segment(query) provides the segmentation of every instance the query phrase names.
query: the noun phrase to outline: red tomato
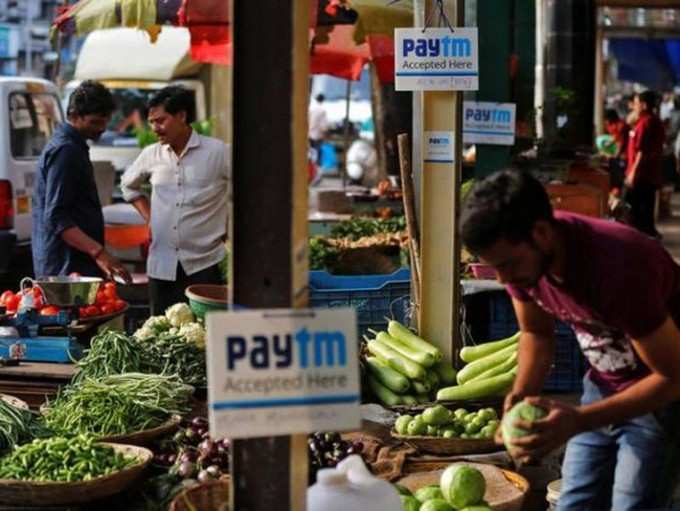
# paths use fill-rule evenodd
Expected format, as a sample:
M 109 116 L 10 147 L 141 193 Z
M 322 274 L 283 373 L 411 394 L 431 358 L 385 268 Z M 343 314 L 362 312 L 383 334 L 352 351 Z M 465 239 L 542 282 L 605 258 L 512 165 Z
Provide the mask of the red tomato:
M 101 289 L 97 291 L 96 295 L 96 299 L 95 303 L 98 305 L 101 305 L 107 302 L 107 298 L 105 292 Z
M 15 294 L 6 301 L 5 305 L 9 313 L 15 313 L 17 310 L 20 302 L 21 296 L 22 295 L 16 294 Z
M 104 289 L 104 294 L 108 303 L 114 302 L 117 298 L 115 287 L 114 289 L 108 287 Z
M 96 316 L 100 314 L 100 311 L 98 306 L 94 305 L 90 305 L 85 308 L 87 317 Z
M 107 315 L 111 314 L 115 312 L 114 305 L 110 303 L 104 303 L 100 308 L 102 315 Z
M 7 301 L 14 296 L 14 293 L 10 290 L 5 290 L 0 296 L 0 305 L 6 305 Z
M 51 305 L 47 305 L 40 310 L 40 315 L 45 316 L 54 316 L 58 315 L 61 309 L 59 307 Z
M 116 299 L 113 303 L 114 309 L 115 311 L 119 311 L 124 309 L 126 305 L 126 302 L 120 299 Z
M 80 307 L 79 310 L 79 317 L 83 318 L 86 317 L 87 317 L 87 307 Z

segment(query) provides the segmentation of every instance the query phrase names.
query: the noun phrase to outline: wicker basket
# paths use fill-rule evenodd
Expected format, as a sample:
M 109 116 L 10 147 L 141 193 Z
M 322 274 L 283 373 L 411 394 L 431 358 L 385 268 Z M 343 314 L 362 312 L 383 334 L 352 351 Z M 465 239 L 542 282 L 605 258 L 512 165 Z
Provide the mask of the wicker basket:
M 102 437 L 98 440 L 102 441 L 114 443 L 140 446 L 144 446 L 148 445 L 158 438 L 166 435 L 176 430 L 181 422 L 181 417 L 178 415 L 173 415 L 166 421 L 160 425 L 154 428 L 122 435 L 117 435 Z
M 138 446 L 115 444 L 107 444 L 123 454 L 136 456 L 140 461 L 135 465 L 110 475 L 96 478 L 89 481 L 75 482 L 41 482 L 0 479 L 0 502 L 5 505 L 24 506 L 55 506 L 88 502 L 107 497 L 123 491 L 137 480 L 151 461 L 153 457 L 153 453 L 147 449 Z
M 474 439 L 446 438 L 426 436 L 415 436 L 401 435 L 393 431 L 389 432 L 393 438 L 410 445 L 420 452 L 444 455 L 473 454 L 480 454 L 498 451 L 504 449 L 496 445 L 493 439 Z
M 229 511 L 230 507 L 229 501 L 230 495 L 231 480 L 227 475 L 218 480 L 211 481 L 186 489 L 179 493 L 173 500 L 168 511 Z
M 487 491 L 485 499 L 494 511 L 521 511 L 526 496 L 530 489 L 530 484 L 525 478 L 515 472 L 490 465 L 466 462 L 465 465 L 470 465 L 481 470 L 487 482 Z M 444 470 L 439 470 L 421 473 L 411 474 L 396 482 L 414 492 L 418 489 L 425 486 L 438 485 L 442 474 Z M 495 473 L 493 477 L 489 477 L 490 473 Z M 500 484 L 498 480 L 502 480 L 502 487 Z M 506 485 L 511 484 L 514 489 Z M 509 489 L 513 490 L 510 495 Z

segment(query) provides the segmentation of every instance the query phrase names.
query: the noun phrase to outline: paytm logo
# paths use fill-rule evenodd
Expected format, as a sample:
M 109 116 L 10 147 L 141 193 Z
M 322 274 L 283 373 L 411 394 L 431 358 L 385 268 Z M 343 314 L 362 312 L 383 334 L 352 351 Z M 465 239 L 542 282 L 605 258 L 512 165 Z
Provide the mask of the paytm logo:
M 411 53 L 418 57 L 470 57 L 472 53 L 472 44 L 470 38 L 458 38 L 447 36 L 439 38 L 419 38 L 415 39 L 409 38 L 404 38 L 402 46 L 402 53 L 403 57 L 408 57 Z
M 428 143 L 432 145 L 449 145 L 450 142 L 448 138 L 440 137 L 429 137 L 428 139 Z
M 471 120 L 479 122 L 488 122 L 509 124 L 511 121 L 511 112 L 507 110 L 501 109 L 470 108 L 469 108 L 465 112 L 465 120 Z
M 270 337 L 265 335 L 254 335 L 250 340 L 250 347 L 247 339 L 241 336 L 228 336 L 226 346 L 226 364 L 228 370 L 235 370 L 237 363 L 248 364 L 255 369 L 288 368 L 296 364 L 299 368 L 347 366 L 347 358 L 346 339 L 342 332 L 321 331 L 311 332 L 303 328 L 293 334 L 274 335 Z

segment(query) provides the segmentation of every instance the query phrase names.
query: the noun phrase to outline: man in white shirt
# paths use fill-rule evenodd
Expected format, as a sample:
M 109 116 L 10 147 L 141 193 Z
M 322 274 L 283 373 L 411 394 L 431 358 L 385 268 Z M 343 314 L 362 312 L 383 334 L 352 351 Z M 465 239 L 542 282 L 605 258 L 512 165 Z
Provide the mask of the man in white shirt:
M 313 101 L 311 102 L 308 113 L 308 136 L 310 145 L 317 153 L 317 162 L 320 162 L 320 147 L 328 127 L 327 115 L 323 103 L 325 99 L 324 94 L 317 94 Z
M 227 233 L 228 196 L 230 177 L 229 146 L 218 139 L 197 134 L 189 125 L 195 120 L 195 104 L 193 94 L 182 87 L 169 86 L 156 93 L 150 100 L 148 106 L 148 122 L 160 141 L 146 147 L 122 177 L 121 186 L 125 199 L 132 203 L 151 227 L 151 243 L 147 265 L 151 311 L 154 315 L 161 314 L 172 304 L 186 300 L 184 293 L 186 287 L 193 284 L 222 284 L 219 262 L 226 256 L 224 243 Z M 143 193 L 142 187 L 147 183 L 151 183 L 151 199 Z

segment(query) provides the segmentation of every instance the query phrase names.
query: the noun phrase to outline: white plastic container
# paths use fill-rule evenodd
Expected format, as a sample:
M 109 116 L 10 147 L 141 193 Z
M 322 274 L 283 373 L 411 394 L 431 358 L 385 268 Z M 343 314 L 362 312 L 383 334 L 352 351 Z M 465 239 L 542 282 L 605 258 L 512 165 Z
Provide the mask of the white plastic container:
M 307 490 L 307 511 L 346 511 L 350 510 L 373 511 L 399 511 L 401 507 L 401 501 L 395 488 L 390 484 L 373 476 L 365 466 L 360 456 L 352 455 L 339 463 L 336 469 L 323 469 L 318 471 L 316 483 Z

